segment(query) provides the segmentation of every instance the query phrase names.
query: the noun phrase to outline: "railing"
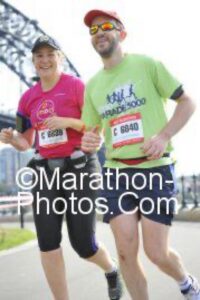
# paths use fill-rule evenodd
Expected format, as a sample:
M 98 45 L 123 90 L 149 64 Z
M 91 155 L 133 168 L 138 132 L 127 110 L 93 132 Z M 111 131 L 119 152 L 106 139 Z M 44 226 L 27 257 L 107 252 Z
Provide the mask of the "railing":
M 0 199 L 0 212 L 11 212 L 11 209 L 14 209 L 14 211 L 13 215 L 17 215 L 19 216 L 20 226 L 22 228 L 24 228 L 24 216 L 25 212 L 24 208 L 27 207 L 28 207 L 32 204 L 33 200 L 32 196 L 28 193 L 19 192 L 17 196 L 1 196 Z M 2 235 L 2 233 L 0 230 L 0 235 Z
M 199 175 L 185 176 L 181 176 L 179 179 L 179 192 L 181 208 L 191 208 L 189 207 L 195 208 L 200 207 L 200 173 Z
M 190 209 L 188 210 L 194 209 L 200 207 L 200 174 L 198 175 L 186 176 L 182 176 L 178 178 L 178 186 L 177 199 L 179 200 L 180 208 L 181 209 Z M 25 207 L 30 207 L 33 201 L 32 197 L 28 194 L 22 192 L 15 196 L 0 196 L 0 212 L 2 216 L 2 212 L 7 212 L 4 214 L 11 212 L 11 209 L 15 209 L 15 213 L 16 215 L 18 210 L 20 207 L 20 219 L 21 227 L 23 227 L 23 225 L 24 221 L 23 216 L 25 212 Z M 19 211 L 18 214 L 19 216 Z

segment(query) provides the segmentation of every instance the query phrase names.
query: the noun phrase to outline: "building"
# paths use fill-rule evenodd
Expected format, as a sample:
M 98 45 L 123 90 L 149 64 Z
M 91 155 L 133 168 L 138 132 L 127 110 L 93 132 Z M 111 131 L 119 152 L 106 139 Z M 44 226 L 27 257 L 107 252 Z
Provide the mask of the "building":
M 16 182 L 15 177 L 18 170 L 23 167 L 26 166 L 27 162 L 29 161 L 33 154 L 33 150 L 32 149 L 28 151 L 24 152 L 20 152 L 13 148 L 14 147 L 6 146 L 8 147 L 4 147 L 0 148 L 0 185 L 5 186 L 5 190 L 9 191 L 11 193 L 15 193 L 17 190 Z

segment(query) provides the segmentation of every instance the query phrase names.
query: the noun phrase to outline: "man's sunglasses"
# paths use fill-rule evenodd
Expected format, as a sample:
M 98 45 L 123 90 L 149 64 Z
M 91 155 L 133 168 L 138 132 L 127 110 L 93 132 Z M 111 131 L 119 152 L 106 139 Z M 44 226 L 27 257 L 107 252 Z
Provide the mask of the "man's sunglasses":
M 116 25 L 111 22 L 105 22 L 101 24 L 96 24 L 91 26 L 89 31 L 90 33 L 90 35 L 94 35 L 98 32 L 99 28 L 103 31 L 105 32 L 107 31 L 111 31 L 115 29 L 116 30 L 120 31 L 120 28 L 116 27 Z

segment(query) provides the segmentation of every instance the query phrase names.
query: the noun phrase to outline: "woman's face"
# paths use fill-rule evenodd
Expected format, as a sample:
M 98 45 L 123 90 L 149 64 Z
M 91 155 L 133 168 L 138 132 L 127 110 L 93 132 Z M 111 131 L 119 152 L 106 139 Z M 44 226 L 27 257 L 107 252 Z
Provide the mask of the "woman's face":
M 59 74 L 60 74 L 61 70 L 62 60 L 62 56 L 61 52 L 47 45 L 48 46 L 43 46 L 33 53 L 33 57 L 32 60 L 35 67 L 37 73 L 41 80 L 44 79 L 49 79 L 53 78 Z

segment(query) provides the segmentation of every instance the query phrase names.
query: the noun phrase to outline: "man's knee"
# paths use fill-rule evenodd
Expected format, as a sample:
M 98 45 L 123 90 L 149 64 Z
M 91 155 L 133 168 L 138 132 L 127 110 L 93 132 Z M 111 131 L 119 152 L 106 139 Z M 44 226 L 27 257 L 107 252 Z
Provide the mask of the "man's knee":
M 151 247 L 153 248 L 149 248 L 145 247 L 144 250 L 147 256 L 150 260 L 153 263 L 159 267 L 165 266 L 168 262 L 169 257 L 168 256 L 167 251 L 161 250 L 162 249 Z
M 134 237 L 126 237 L 128 236 L 122 237 L 122 236 L 116 240 L 116 244 L 119 257 L 120 260 L 124 261 L 133 260 L 137 259 L 138 251 L 138 240 L 133 238 Z
M 138 249 L 139 240 L 138 225 L 138 217 L 136 214 L 135 216 L 123 214 L 113 219 L 110 223 L 114 236 L 118 253 L 120 260 L 129 262 L 131 258 L 132 262 L 137 259 Z

